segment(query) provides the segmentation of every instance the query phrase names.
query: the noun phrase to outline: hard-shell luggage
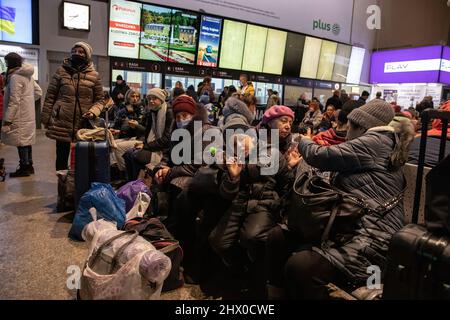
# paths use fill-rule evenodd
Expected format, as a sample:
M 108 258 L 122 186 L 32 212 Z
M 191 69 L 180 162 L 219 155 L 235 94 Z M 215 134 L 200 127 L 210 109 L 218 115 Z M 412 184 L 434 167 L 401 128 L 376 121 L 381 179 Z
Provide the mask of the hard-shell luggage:
M 110 161 L 109 146 L 106 141 L 101 142 L 81 141 L 76 144 L 75 178 L 76 194 L 76 205 L 78 205 L 79 200 L 83 195 L 86 192 L 90 189 L 93 182 L 106 183 L 106 184 L 110 183 Z
M 444 202 L 449 202 L 450 184 L 443 182 L 441 176 L 448 172 L 449 157 L 443 161 L 447 137 L 448 122 L 450 118 L 450 112 L 441 110 L 430 110 L 422 112 L 422 131 L 415 194 L 412 224 L 408 225 L 393 236 L 391 240 L 387 258 L 387 264 L 384 282 L 383 299 L 450 299 L 450 231 L 449 224 L 450 206 Z M 442 119 L 442 132 L 439 159 L 440 163 L 427 174 L 425 217 L 425 226 L 417 225 L 419 213 L 425 159 L 428 124 L 431 119 Z M 437 185 L 447 189 L 447 193 L 445 190 L 435 191 Z
M 90 189 L 93 182 L 96 182 L 109 184 L 111 180 L 110 177 L 110 147 L 107 138 L 106 132 L 108 129 L 105 124 L 105 141 L 96 142 L 92 141 L 80 141 L 76 143 L 75 152 L 75 185 L 76 189 L 75 202 L 76 207 L 82 195 Z M 108 123 L 108 112 L 106 112 L 106 123 Z
M 450 299 L 450 238 L 444 235 L 437 235 L 430 232 L 424 227 L 418 225 L 410 224 L 394 235 L 391 241 L 390 247 L 387 259 L 388 263 L 384 284 L 383 299 Z

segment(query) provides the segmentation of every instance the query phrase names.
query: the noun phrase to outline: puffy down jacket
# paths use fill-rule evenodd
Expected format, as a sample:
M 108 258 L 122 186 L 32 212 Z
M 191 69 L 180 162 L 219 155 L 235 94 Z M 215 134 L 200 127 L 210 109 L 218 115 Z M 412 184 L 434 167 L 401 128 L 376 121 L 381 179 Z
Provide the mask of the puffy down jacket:
M 345 143 L 328 147 L 320 146 L 309 140 L 301 140 L 299 147 L 301 153 L 308 164 L 323 171 L 337 172 L 333 184 L 342 190 L 364 199 L 380 204 L 400 194 L 406 186 L 402 168 L 396 169 L 390 167 L 390 159 L 397 141 L 394 132 L 380 128 L 371 129 L 361 137 Z M 403 202 L 383 216 L 372 214 L 363 216 L 357 223 L 353 237 L 346 243 L 338 247 L 333 247 L 329 249 L 313 248 L 345 274 L 352 284 L 358 285 L 365 283 L 370 274 L 367 273 L 367 266 L 376 265 L 383 270 L 390 240 L 393 234 L 400 230 L 404 224 L 404 217 Z
M 98 117 L 104 108 L 103 101 L 103 91 L 99 76 L 92 63 L 81 70 L 74 69 L 70 64 L 70 60 L 66 59 L 61 67 L 58 68 L 49 85 L 46 96 L 41 116 L 41 122 L 47 130 L 46 135 L 50 138 L 58 141 L 67 142 L 73 142 L 76 138 L 76 132 L 84 126 L 82 115 L 89 111 Z M 77 97 L 79 101 L 77 104 Z

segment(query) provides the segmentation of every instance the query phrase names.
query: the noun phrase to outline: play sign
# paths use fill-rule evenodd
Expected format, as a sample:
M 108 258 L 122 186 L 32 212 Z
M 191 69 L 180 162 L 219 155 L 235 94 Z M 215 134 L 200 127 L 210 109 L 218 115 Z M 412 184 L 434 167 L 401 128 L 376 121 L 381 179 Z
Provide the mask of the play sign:
M 439 46 L 429 46 L 427 47 L 411 48 L 405 49 L 374 52 L 372 55 L 371 67 L 370 82 L 374 84 L 381 83 L 438 83 L 443 81 L 439 74 L 445 72 L 446 64 L 443 55 L 445 47 Z

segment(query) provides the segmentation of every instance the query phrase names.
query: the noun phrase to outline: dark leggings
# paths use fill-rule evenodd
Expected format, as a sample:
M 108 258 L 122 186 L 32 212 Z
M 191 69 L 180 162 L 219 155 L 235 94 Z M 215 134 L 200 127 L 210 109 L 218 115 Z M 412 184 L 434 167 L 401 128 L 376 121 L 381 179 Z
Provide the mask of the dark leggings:
M 66 142 L 56 141 L 56 169 L 57 171 L 62 170 L 67 170 L 68 168 L 68 164 L 71 147 L 71 143 L 70 142 Z
M 23 166 L 31 165 L 33 164 L 32 153 L 32 147 L 30 146 L 21 146 L 17 147 L 20 161 L 20 165 Z
M 340 276 L 337 269 L 326 259 L 316 252 L 306 249 L 296 252 L 300 242 L 292 233 L 277 226 L 271 230 L 268 239 L 266 261 L 268 283 L 276 287 L 285 288 L 287 298 L 292 299 L 300 299 L 325 300 L 329 299 L 328 291 L 326 285 L 331 282 L 335 282 L 340 281 Z

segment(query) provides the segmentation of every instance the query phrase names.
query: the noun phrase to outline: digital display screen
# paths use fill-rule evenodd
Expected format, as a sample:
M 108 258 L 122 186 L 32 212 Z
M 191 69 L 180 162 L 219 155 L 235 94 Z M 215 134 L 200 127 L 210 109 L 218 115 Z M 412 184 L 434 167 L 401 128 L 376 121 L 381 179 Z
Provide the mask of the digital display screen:
M 201 66 L 214 67 L 218 67 L 218 60 L 220 40 L 220 36 L 222 23 L 222 19 L 206 16 L 202 16 L 201 21 L 197 62 L 197 65 Z
M 442 63 L 442 46 L 432 46 L 394 50 L 380 51 L 372 53 L 370 79 L 370 83 L 437 83 L 439 80 L 439 75 Z
M 171 9 L 150 5 L 143 5 L 142 12 L 141 26 L 140 49 L 139 58 L 142 59 L 156 61 L 168 61 L 170 36 L 171 32 Z
M 284 61 L 283 70 L 282 74 L 286 76 L 293 77 L 298 77 L 300 73 L 300 69 L 302 64 L 303 52 L 305 44 L 305 36 L 293 33 L 288 33 L 287 36 L 286 48 Z
M 168 60 L 166 61 L 193 65 L 195 62 L 195 58 L 197 42 L 198 15 L 189 12 L 177 10 L 172 10 L 171 28 Z
M 352 49 L 348 71 L 347 78 L 347 83 L 355 84 L 359 84 L 361 75 L 362 67 L 364 62 L 365 50 L 364 48 L 356 47 L 352 47 Z
M 242 65 L 242 69 L 248 71 L 258 72 L 262 72 L 263 67 L 266 44 L 267 38 L 268 28 L 261 27 L 253 25 L 247 25 L 247 29 L 245 41 L 245 45 Z
M 32 0 L 0 0 L 0 40 L 3 41 L 15 42 L 33 44 L 33 19 Z
M 219 64 L 221 68 L 236 69 L 241 69 L 242 65 L 242 61 L 244 49 L 247 24 L 239 22 L 230 21 L 225 19 L 222 37 L 220 58 L 220 62 Z
M 139 45 L 141 12 L 142 4 L 133 2 L 120 0 L 111 0 L 109 28 L 109 39 L 108 54 L 111 56 L 130 58 L 139 58 Z
M 90 6 L 86 5 L 68 2 L 63 2 L 63 26 L 66 28 L 86 31 L 90 31 Z
M 446 84 L 450 84 L 450 47 L 446 45 L 443 49 L 441 64 L 439 82 L 442 83 Z
M 315 79 L 317 74 L 317 72 L 320 56 L 322 44 L 322 40 L 317 38 L 306 37 L 305 42 L 303 53 L 302 64 L 301 66 L 300 77 L 304 78 L 308 78 Z
M 282 74 L 284 53 L 286 48 L 287 32 L 280 31 L 272 29 L 269 29 L 268 31 L 264 62 L 263 71 L 265 73 L 269 73 L 281 75 Z
M 352 48 L 351 46 L 342 44 L 338 44 L 337 47 L 335 60 L 333 70 L 333 74 L 332 79 L 333 81 L 342 82 L 347 82 L 346 78 L 347 76 Z
M 337 47 L 337 43 L 330 41 L 323 40 L 321 49 L 319 62 L 316 79 L 323 80 L 331 80 L 332 78 L 335 58 Z

